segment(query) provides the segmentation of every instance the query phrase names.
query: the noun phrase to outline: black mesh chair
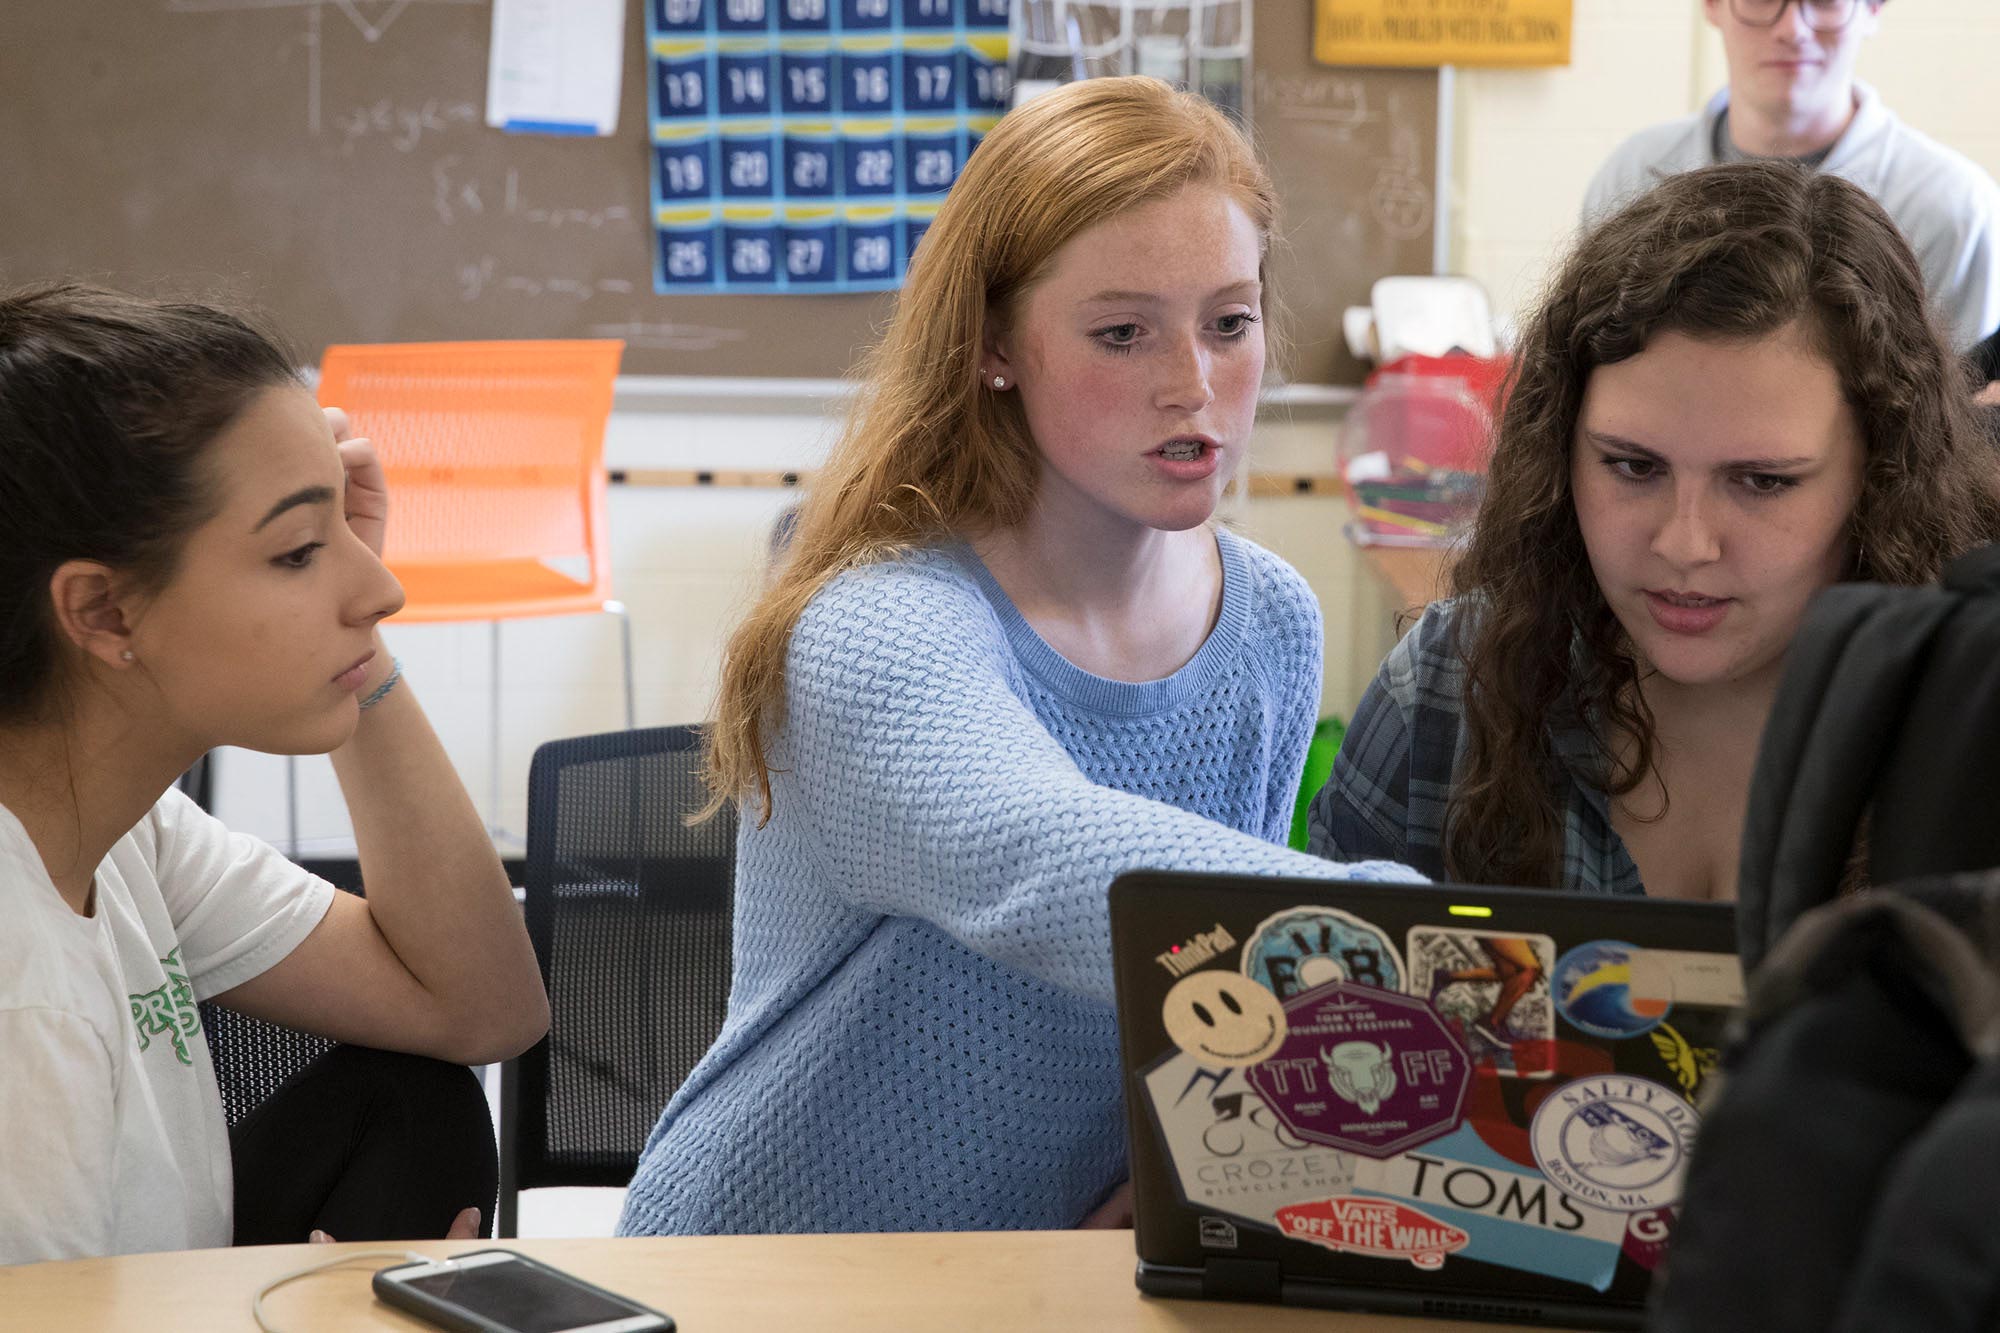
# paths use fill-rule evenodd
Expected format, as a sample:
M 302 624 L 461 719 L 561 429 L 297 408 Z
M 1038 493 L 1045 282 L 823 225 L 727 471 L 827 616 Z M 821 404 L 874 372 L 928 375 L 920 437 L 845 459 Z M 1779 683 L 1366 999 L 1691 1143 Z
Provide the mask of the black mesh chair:
M 336 1045 L 329 1039 L 254 1018 L 210 1001 L 202 1001 L 198 1007 L 229 1125 L 233 1126 L 292 1077 Z M 351 861 L 341 868 L 316 861 L 305 866 L 345 891 L 360 893 L 358 868 Z M 207 768 L 205 757 L 190 774 Z
M 659 1112 L 720 1031 L 729 991 L 736 817 L 733 806 L 698 826 L 685 819 L 706 801 L 698 736 L 690 726 L 625 731 L 551 742 L 538 749 L 531 765 L 525 876 L 525 914 L 551 1004 L 549 1036 L 502 1069 L 501 1186 L 497 1235 L 516 1235 L 519 1190 L 549 1186 L 625 1186 Z
M 221 1094 L 227 1122 L 231 1127 L 278 1089 L 281 1085 L 335 1045 L 330 1039 L 299 1031 L 248 1016 L 206 1000 L 198 1006 Z
M 331 1039 L 254 1018 L 211 1001 L 201 1001 L 198 1007 L 229 1126 L 239 1121 L 297 1073 L 337 1045 Z M 355 860 L 312 860 L 301 860 L 300 865 L 344 891 L 363 896 L 359 867 Z

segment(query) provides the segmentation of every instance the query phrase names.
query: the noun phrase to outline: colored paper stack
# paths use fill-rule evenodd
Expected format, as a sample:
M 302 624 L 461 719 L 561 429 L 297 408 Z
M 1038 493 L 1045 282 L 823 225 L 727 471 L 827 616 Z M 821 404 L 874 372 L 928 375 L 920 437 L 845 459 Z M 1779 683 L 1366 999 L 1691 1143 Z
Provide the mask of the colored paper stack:
M 1360 545 L 1443 546 L 1450 544 L 1476 512 L 1482 492 L 1493 420 L 1483 393 L 1494 382 L 1493 362 L 1469 358 L 1406 358 L 1373 374 L 1343 425 L 1341 439 L 1343 473 L 1354 518 L 1347 532 Z

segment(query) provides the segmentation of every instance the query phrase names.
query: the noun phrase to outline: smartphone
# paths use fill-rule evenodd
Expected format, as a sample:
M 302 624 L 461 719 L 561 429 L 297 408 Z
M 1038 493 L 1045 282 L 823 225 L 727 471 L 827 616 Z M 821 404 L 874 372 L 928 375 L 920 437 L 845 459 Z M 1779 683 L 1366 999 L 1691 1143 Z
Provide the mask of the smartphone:
M 497 1248 L 467 1252 L 448 1259 L 394 1266 L 375 1273 L 372 1284 L 377 1297 L 436 1326 L 461 1333 L 673 1333 L 675 1322 L 668 1316 L 516 1252 Z

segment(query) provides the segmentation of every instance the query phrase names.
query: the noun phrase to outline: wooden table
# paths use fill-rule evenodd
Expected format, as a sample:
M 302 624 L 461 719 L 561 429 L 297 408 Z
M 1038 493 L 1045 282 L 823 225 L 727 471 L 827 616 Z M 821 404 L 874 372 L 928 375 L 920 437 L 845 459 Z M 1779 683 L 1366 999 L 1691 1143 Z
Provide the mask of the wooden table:
M 1502 1326 L 1144 1298 L 1134 1288 L 1131 1232 L 1079 1232 L 524 1240 L 504 1244 L 670 1313 L 683 1332 L 797 1330 L 801 1333 L 896 1330 L 942 1333 L 986 1329 L 1015 1333 L 1244 1330 L 1332 1333 L 1497 1333 Z M 194 1251 L 0 1268 L 0 1329 L 39 1333 L 224 1333 L 255 1329 L 251 1300 L 267 1282 L 315 1262 L 385 1246 L 350 1244 Z M 265 1300 L 265 1316 L 284 1333 L 369 1330 L 417 1333 L 427 1327 L 375 1301 L 368 1282 L 371 1272 L 395 1260 L 368 1260 L 289 1284 Z M 439 1256 L 500 1243 L 436 1241 L 394 1246 Z

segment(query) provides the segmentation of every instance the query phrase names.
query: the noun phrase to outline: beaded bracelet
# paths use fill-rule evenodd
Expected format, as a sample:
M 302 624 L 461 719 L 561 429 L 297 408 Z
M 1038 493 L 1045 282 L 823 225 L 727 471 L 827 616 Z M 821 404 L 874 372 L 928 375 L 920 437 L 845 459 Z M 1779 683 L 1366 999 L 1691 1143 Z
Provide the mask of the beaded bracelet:
M 402 675 L 403 665 L 399 658 L 392 658 L 392 669 L 387 678 L 359 703 L 360 710 L 365 711 L 373 707 L 383 700 L 399 683 Z

